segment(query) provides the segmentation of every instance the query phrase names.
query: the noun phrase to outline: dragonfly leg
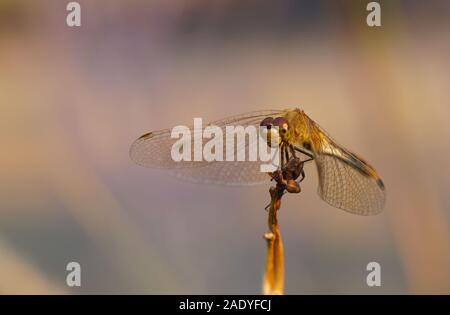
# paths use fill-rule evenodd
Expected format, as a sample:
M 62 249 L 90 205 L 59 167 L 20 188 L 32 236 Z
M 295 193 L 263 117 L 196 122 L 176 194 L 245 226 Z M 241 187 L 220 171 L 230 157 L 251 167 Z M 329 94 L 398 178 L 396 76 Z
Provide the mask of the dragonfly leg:
M 285 157 L 284 154 L 284 145 L 283 142 L 280 146 L 280 151 L 281 165 L 281 169 L 283 169 L 285 164 L 284 157 Z
M 314 158 L 313 155 L 313 153 L 311 151 L 301 147 L 293 146 L 295 151 L 301 152 L 302 153 L 306 155 L 312 159 Z
M 289 147 L 291 155 L 295 158 L 297 157 L 295 151 L 294 146 L 291 144 L 289 144 Z
M 289 155 L 289 151 L 287 145 L 284 145 L 284 151 L 286 163 L 288 163 L 290 160 Z
M 304 180 L 306 176 L 304 171 L 303 166 L 301 172 L 300 176 L 301 178 L 296 182 L 300 183 Z

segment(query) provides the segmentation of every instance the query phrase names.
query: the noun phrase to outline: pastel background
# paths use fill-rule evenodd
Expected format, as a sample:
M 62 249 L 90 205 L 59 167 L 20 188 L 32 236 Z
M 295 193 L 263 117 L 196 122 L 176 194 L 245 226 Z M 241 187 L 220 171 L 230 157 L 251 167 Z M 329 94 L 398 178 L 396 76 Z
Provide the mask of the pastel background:
M 302 194 L 285 196 L 279 216 L 286 254 L 286 293 L 291 294 L 381 294 L 450 293 L 450 123 L 449 78 L 450 62 L 450 1 L 382 1 L 382 28 L 366 27 L 366 1 L 258 1 L 254 0 L 96 1 L 81 0 L 82 26 L 73 30 L 65 25 L 67 1 L 1 0 L 0 13 L 0 293 L 37 293 L 260 294 L 265 251 L 266 211 L 269 184 L 242 188 L 198 185 L 176 181 L 164 172 L 142 168 L 129 161 L 128 150 L 133 140 L 144 132 L 192 122 L 193 116 L 213 120 L 253 110 L 299 106 L 340 142 L 375 165 L 387 187 L 386 211 L 375 217 L 358 217 L 329 206 L 316 195 L 317 179 L 315 167 L 308 166 Z M 76 289 L 65 286 L 66 263 L 77 260 L 82 266 L 82 287 Z M 373 260 L 382 266 L 382 287 L 366 287 L 366 265 Z

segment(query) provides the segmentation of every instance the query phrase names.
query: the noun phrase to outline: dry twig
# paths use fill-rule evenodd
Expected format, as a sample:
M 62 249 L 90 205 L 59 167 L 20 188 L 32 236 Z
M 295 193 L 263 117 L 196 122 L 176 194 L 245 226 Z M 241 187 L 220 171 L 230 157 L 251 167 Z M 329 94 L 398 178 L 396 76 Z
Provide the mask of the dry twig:
M 277 214 L 281 204 L 281 198 L 285 189 L 284 185 L 277 183 L 276 187 L 271 187 L 270 192 L 271 198 L 271 202 L 268 217 L 268 221 L 269 231 L 264 236 L 267 242 L 267 250 L 266 263 L 263 286 L 263 294 L 284 294 L 284 262 L 283 247 L 280 230 L 279 230 Z
M 281 199 L 285 192 L 294 193 L 299 193 L 301 190 L 299 184 L 304 179 L 303 164 L 305 162 L 294 156 L 279 170 L 271 174 L 272 179 L 276 181 L 276 185 L 270 188 L 271 203 L 269 208 L 268 221 L 269 231 L 264 236 L 267 242 L 267 250 L 266 263 L 263 284 L 263 294 L 284 294 L 284 262 L 283 247 L 280 229 L 279 228 L 277 215 L 281 205 Z M 300 180 L 296 181 L 300 176 Z

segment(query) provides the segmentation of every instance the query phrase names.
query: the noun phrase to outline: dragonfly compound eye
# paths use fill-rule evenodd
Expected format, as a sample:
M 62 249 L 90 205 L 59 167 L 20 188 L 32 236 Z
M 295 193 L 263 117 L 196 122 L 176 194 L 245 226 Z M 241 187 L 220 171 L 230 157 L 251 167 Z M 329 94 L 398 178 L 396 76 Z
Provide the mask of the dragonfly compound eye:
M 279 134 L 277 129 L 272 128 L 273 124 L 274 118 L 270 117 L 268 117 L 261 121 L 260 125 L 261 127 L 265 127 L 267 128 L 263 128 L 262 133 L 263 138 L 266 139 L 267 141 L 267 145 L 272 148 L 272 140 L 277 142 L 277 146 L 280 140 Z M 268 138 L 265 138 L 263 137 L 267 137 Z
M 278 117 L 273 120 L 273 125 L 279 128 L 279 132 L 282 137 L 287 140 L 288 139 L 290 135 L 289 130 L 289 124 L 287 119 L 283 117 Z
M 268 128 L 266 129 L 271 129 L 271 128 L 273 124 L 274 119 L 272 117 L 269 117 L 265 118 L 265 119 L 261 121 L 260 126 L 265 126 Z
M 284 129 L 285 130 L 289 129 L 288 128 L 288 120 L 286 118 L 282 117 L 278 117 L 274 119 L 273 120 L 273 125 L 279 127 L 280 130 Z

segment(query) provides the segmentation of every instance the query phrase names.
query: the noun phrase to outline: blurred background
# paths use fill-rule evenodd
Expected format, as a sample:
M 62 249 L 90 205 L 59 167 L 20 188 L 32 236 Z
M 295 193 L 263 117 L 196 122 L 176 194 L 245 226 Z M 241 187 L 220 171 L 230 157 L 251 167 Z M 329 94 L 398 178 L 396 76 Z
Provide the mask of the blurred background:
M 308 166 L 302 194 L 285 196 L 279 217 L 285 246 L 287 294 L 382 294 L 450 293 L 450 169 L 449 78 L 450 62 L 450 1 L 381 1 L 382 28 L 369 28 L 366 24 L 366 1 L 259 1 L 255 0 L 95 1 L 81 0 L 81 28 L 69 28 L 66 24 L 66 1 L 1 0 L 0 5 L 0 138 L 2 145 L 0 160 L 0 293 L 37 293 L 260 294 L 266 247 L 262 235 L 267 231 L 265 206 L 269 201 L 268 184 L 248 187 L 220 187 L 179 182 L 162 171 L 146 169 L 133 164 L 127 155 L 131 142 L 144 132 L 192 122 L 193 116 L 213 120 L 253 110 L 300 107 L 343 145 L 358 153 L 375 166 L 388 188 L 385 212 L 375 217 L 359 217 L 331 207 L 317 197 L 317 175 L 313 164 Z M 82 267 L 81 288 L 66 287 L 66 263 L 77 260 Z M 366 284 L 366 265 L 373 260 L 381 264 L 382 287 L 369 288 Z

